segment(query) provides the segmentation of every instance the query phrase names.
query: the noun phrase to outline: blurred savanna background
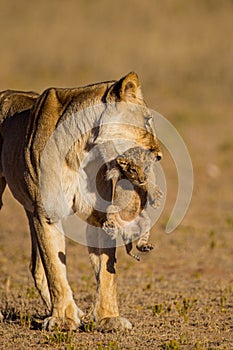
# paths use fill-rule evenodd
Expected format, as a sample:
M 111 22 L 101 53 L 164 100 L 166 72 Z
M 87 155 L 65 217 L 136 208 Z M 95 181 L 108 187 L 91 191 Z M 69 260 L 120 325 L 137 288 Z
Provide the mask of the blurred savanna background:
M 127 256 L 121 247 L 118 253 L 119 272 L 118 281 L 120 310 L 122 314 L 132 320 L 135 326 L 130 334 L 102 334 L 94 330 L 93 324 L 88 322 L 85 331 L 67 334 L 58 331 L 53 333 L 42 332 L 34 326 L 34 319 L 45 313 L 45 309 L 34 287 L 28 268 L 30 257 L 30 242 L 26 219 L 22 209 L 7 191 L 4 195 L 4 206 L 0 214 L 0 306 L 6 319 L 0 326 L 0 349 L 14 349 L 121 349 L 233 349 L 233 301 L 232 297 L 233 279 L 233 216 L 232 212 L 233 196 L 233 167 L 232 163 L 233 143 L 233 98 L 233 44 L 233 0 L 131 0 L 127 1 L 87 0 L 52 0 L 48 1 L 0 0 L 0 25 L 1 39 L 0 62 L 0 91 L 8 89 L 42 91 L 48 87 L 76 87 L 101 81 L 118 79 L 133 70 L 139 75 L 145 99 L 149 107 L 165 116 L 176 128 L 183 138 L 192 159 L 194 171 L 194 188 L 192 200 L 188 211 L 180 226 L 170 235 L 165 234 L 165 226 L 175 202 L 177 191 L 177 178 L 176 167 L 163 144 L 164 157 L 161 163 L 166 176 L 168 191 L 164 212 L 152 230 L 151 239 L 156 248 L 149 254 L 143 255 L 140 264 Z M 95 283 L 85 248 L 67 239 L 68 255 L 67 259 L 69 279 L 80 307 L 87 312 L 91 312 L 95 291 Z

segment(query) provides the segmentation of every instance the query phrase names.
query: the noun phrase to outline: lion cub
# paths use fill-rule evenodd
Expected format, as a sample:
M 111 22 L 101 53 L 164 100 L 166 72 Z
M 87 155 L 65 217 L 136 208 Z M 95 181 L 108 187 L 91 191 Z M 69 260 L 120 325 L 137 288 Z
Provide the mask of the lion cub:
M 138 239 L 136 247 L 140 252 L 147 252 L 153 249 L 153 245 L 148 242 L 150 233 L 150 219 L 145 209 L 148 203 L 156 209 L 160 204 L 160 200 L 162 196 L 162 192 L 158 186 L 153 184 L 149 184 L 148 180 L 151 170 L 152 164 L 155 159 L 153 153 L 140 147 L 135 147 L 129 149 L 120 156 L 115 159 L 113 166 L 107 173 L 107 179 L 112 181 L 112 203 L 107 209 L 106 220 L 103 225 L 103 229 L 114 238 L 120 234 L 125 244 L 127 253 L 136 259 L 140 260 L 139 256 L 132 253 L 132 240 Z

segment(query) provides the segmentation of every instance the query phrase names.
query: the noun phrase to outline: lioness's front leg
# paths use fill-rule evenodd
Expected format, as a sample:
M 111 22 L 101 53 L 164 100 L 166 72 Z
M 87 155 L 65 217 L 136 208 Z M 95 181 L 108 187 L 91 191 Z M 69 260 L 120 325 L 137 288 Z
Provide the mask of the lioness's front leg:
M 131 329 L 132 327 L 131 323 L 125 318 L 119 316 L 118 304 L 117 303 L 116 268 L 116 259 L 115 255 L 116 251 L 115 243 L 109 236 L 102 232 L 98 238 L 100 238 L 95 247 L 88 247 L 91 262 L 94 269 L 97 282 L 97 289 L 95 306 L 94 311 L 94 317 L 98 327 L 102 330 L 109 331 L 115 329 Z M 93 232 L 93 234 L 97 234 L 97 232 Z M 100 229 L 98 229 L 99 233 Z M 92 244 L 93 246 L 93 239 Z
M 65 249 L 65 239 L 64 234 L 60 232 L 59 227 L 55 224 L 50 224 L 43 218 L 32 217 L 35 230 L 41 258 L 47 279 L 51 300 L 51 316 L 45 319 L 44 324 L 44 328 L 51 330 L 56 326 L 66 329 L 77 329 L 80 325 L 80 318 L 83 314 L 81 310 L 77 306 L 74 301 L 72 292 L 67 280 L 66 272 Z

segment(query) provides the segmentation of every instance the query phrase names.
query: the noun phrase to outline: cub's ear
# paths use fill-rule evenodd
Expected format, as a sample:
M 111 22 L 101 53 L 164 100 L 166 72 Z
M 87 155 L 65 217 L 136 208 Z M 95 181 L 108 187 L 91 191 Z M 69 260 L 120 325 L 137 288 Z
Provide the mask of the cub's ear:
M 143 98 L 141 90 L 141 86 L 140 81 L 136 73 L 132 72 L 123 77 L 118 81 L 111 87 L 109 92 L 109 96 L 113 97 L 117 100 L 124 101 L 130 101 L 135 102 L 135 100 L 143 100 Z
M 116 162 L 120 168 L 124 171 L 126 171 L 128 167 L 129 162 L 126 158 L 119 156 L 116 158 Z

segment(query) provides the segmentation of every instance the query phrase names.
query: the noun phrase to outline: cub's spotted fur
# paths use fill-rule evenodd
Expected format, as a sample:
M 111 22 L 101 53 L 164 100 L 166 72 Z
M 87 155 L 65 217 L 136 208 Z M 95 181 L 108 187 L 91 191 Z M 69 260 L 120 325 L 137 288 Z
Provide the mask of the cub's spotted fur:
M 107 175 L 113 182 L 112 205 L 108 206 L 106 220 L 102 228 L 115 239 L 119 233 L 126 245 L 127 253 L 138 260 L 140 260 L 139 256 L 132 253 L 132 240 L 139 239 L 136 246 L 139 251 L 144 252 L 149 251 L 153 249 L 153 245 L 149 241 L 150 219 L 146 212 L 145 207 L 148 201 L 155 208 L 159 206 L 162 193 L 156 184 L 149 184 L 148 180 L 153 163 L 155 159 L 151 152 L 140 147 L 135 147 L 129 149 L 120 156 L 116 158 L 114 167 L 109 171 Z M 123 179 L 127 179 L 130 183 L 122 182 Z M 159 151 L 157 157 L 161 157 Z M 137 228 L 135 233 L 135 224 Z

